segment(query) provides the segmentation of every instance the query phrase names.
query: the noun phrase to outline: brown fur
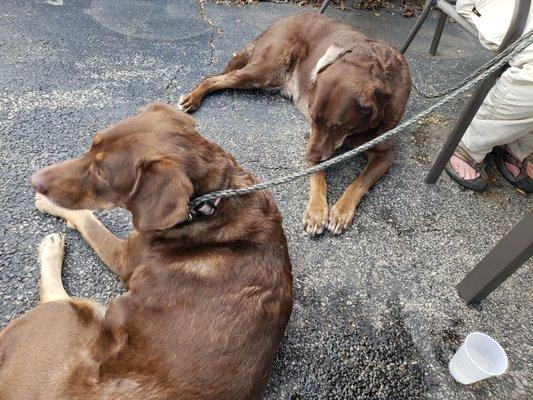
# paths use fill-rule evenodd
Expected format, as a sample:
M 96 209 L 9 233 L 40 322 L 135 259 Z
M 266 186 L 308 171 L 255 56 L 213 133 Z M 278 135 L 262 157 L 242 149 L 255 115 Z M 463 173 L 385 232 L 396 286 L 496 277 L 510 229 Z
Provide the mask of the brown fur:
M 14 321 L 0 333 L 0 400 L 55 399 L 192 399 L 213 400 L 258 399 L 263 391 L 292 307 L 292 283 L 290 262 L 279 212 L 270 194 L 264 191 L 237 198 L 223 199 L 214 215 L 187 222 L 188 199 L 225 187 L 238 188 L 254 183 L 254 179 L 220 148 L 198 135 L 191 117 L 166 105 L 152 104 L 135 115 L 97 134 L 89 151 L 80 158 L 47 168 L 32 177 L 32 185 L 48 198 L 38 195 L 36 203 L 41 210 L 61 217 L 80 232 L 101 258 L 124 282 L 129 292 L 110 301 L 106 310 L 87 300 L 67 299 L 43 303 Z M 126 240 L 117 239 L 88 211 L 117 206 L 132 211 L 135 230 Z
M 187 111 L 196 110 L 205 95 L 213 91 L 230 88 L 277 88 L 291 99 L 312 125 L 307 147 L 307 155 L 310 162 L 314 164 L 328 158 L 341 146 L 352 148 L 362 144 L 397 125 L 404 113 L 411 86 L 411 79 L 407 63 L 401 54 L 384 42 L 366 37 L 352 27 L 318 14 L 297 14 L 275 23 L 234 57 L 221 75 L 206 77 L 197 87 L 180 99 L 180 106 Z M 367 152 L 369 160 L 367 166 L 361 175 L 347 190 L 331 210 L 328 223 L 327 188 L 324 174 L 318 172 L 311 180 L 310 201 L 304 217 L 307 232 L 313 235 L 323 232 L 326 227 L 335 234 L 343 232 L 352 221 L 355 209 L 366 192 L 391 167 L 393 160 L 393 144 L 386 141 Z

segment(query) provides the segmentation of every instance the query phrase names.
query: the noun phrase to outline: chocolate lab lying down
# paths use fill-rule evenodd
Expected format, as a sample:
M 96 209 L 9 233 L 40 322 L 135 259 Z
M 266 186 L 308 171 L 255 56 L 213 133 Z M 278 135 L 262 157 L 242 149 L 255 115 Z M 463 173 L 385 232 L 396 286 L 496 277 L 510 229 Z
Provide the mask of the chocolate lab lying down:
M 140 110 L 138 114 L 96 134 L 89 151 L 79 158 L 47 168 L 32 177 L 32 185 L 39 193 L 35 203 L 41 211 L 63 218 L 84 237 L 108 267 L 120 277 L 129 290 L 104 307 L 91 301 L 71 298 L 65 293 L 61 281 L 63 238 L 59 235 L 48 235 L 40 245 L 41 281 L 40 288 L 41 304 L 13 322 L 0 333 L 0 400 L 112 399 L 227 400 L 260 398 L 291 311 L 292 303 L 291 267 L 280 214 L 270 194 L 264 191 L 221 200 L 217 207 L 207 205 L 188 210 L 189 199 L 225 187 L 235 188 L 250 185 L 255 181 L 232 157 L 197 133 L 193 118 L 166 105 L 152 104 Z M 135 230 L 125 241 L 115 237 L 88 211 L 122 206 L 132 212 Z
M 181 97 L 179 106 L 187 112 L 197 108 L 205 95 L 214 91 L 230 88 L 278 88 L 285 96 L 289 96 L 312 125 L 307 147 L 307 159 L 314 164 L 329 158 L 337 148 L 344 146 L 350 148 L 358 146 L 395 127 L 403 116 L 411 85 L 409 68 L 403 56 L 389 45 L 381 41 L 369 38 L 347 25 L 318 14 L 295 15 L 278 21 L 234 56 L 221 75 L 207 77 L 191 92 Z M 322 171 L 311 176 L 310 199 L 304 215 L 304 222 L 307 232 L 312 235 L 321 234 L 326 228 L 336 235 L 342 232 L 351 224 L 357 206 L 367 191 L 393 164 L 393 146 L 391 142 L 383 142 L 367 152 L 368 162 L 364 171 L 347 189 L 328 214 L 326 175 Z

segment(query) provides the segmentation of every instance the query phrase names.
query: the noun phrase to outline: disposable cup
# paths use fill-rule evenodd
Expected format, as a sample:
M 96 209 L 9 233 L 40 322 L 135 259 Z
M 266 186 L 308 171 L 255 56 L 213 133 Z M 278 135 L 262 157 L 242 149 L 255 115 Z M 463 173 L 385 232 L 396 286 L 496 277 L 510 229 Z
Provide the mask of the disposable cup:
M 479 332 L 473 332 L 468 335 L 463 343 L 449 363 L 449 372 L 455 380 L 463 384 L 469 384 L 494 376 L 502 375 L 507 369 L 508 365 L 508 360 L 505 352 L 498 342 L 486 334 Z

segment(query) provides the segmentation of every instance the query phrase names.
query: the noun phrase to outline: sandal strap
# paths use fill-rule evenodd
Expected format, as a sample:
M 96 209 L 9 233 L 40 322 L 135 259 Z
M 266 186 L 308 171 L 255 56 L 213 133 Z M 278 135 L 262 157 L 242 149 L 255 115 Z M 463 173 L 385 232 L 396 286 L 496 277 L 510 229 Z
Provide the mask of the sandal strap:
M 521 169 L 520 170 L 520 174 L 516 178 L 521 180 L 524 179 L 530 179 L 527 173 L 527 167 L 529 162 L 528 158 L 525 158 L 522 163 Z
M 454 156 L 455 156 L 463 161 L 468 165 L 474 169 L 479 175 L 477 179 L 481 179 L 486 182 L 487 176 L 485 169 L 484 170 L 485 164 L 485 159 L 480 163 L 474 160 L 466 150 L 459 145 L 458 145 L 454 152 Z
M 485 172 L 484 170 L 485 162 L 485 161 L 480 162 L 480 163 L 474 160 L 466 150 L 459 145 L 454 152 L 454 155 L 466 163 L 474 169 L 481 174 Z
M 513 165 L 520 169 L 522 169 L 524 163 L 519 160 L 504 147 L 500 147 L 500 153 L 503 160 L 503 161 Z
M 527 165 L 529 161 L 527 156 L 523 161 L 518 160 L 515 156 L 508 151 L 506 147 L 502 146 L 498 147 L 500 158 L 505 162 L 515 166 L 521 171 L 518 176 L 514 177 L 515 181 L 516 180 L 528 179 L 527 170 Z M 508 168 L 504 166 L 504 168 Z

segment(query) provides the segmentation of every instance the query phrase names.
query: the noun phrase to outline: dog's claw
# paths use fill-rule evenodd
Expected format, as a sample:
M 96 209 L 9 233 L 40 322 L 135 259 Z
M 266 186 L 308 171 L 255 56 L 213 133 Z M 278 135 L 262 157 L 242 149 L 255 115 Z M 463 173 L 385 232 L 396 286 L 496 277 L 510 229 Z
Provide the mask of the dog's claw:
M 199 105 L 197 102 L 195 102 L 193 97 L 191 93 L 187 93 L 189 94 L 182 95 L 180 96 L 177 107 L 182 111 L 187 113 L 195 110 Z
M 188 111 L 184 105 L 185 101 L 185 95 L 181 95 L 178 101 L 178 103 L 177 108 L 182 111 L 186 112 Z
M 344 210 L 336 205 L 331 209 L 329 217 L 329 222 L 327 227 L 330 232 L 335 235 L 338 235 L 342 233 L 349 227 L 353 220 L 355 210 Z
M 327 225 L 328 217 L 328 211 L 327 207 L 323 209 L 309 208 L 304 212 L 303 221 L 305 230 L 308 234 L 312 236 L 316 236 L 322 234 L 325 230 Z

